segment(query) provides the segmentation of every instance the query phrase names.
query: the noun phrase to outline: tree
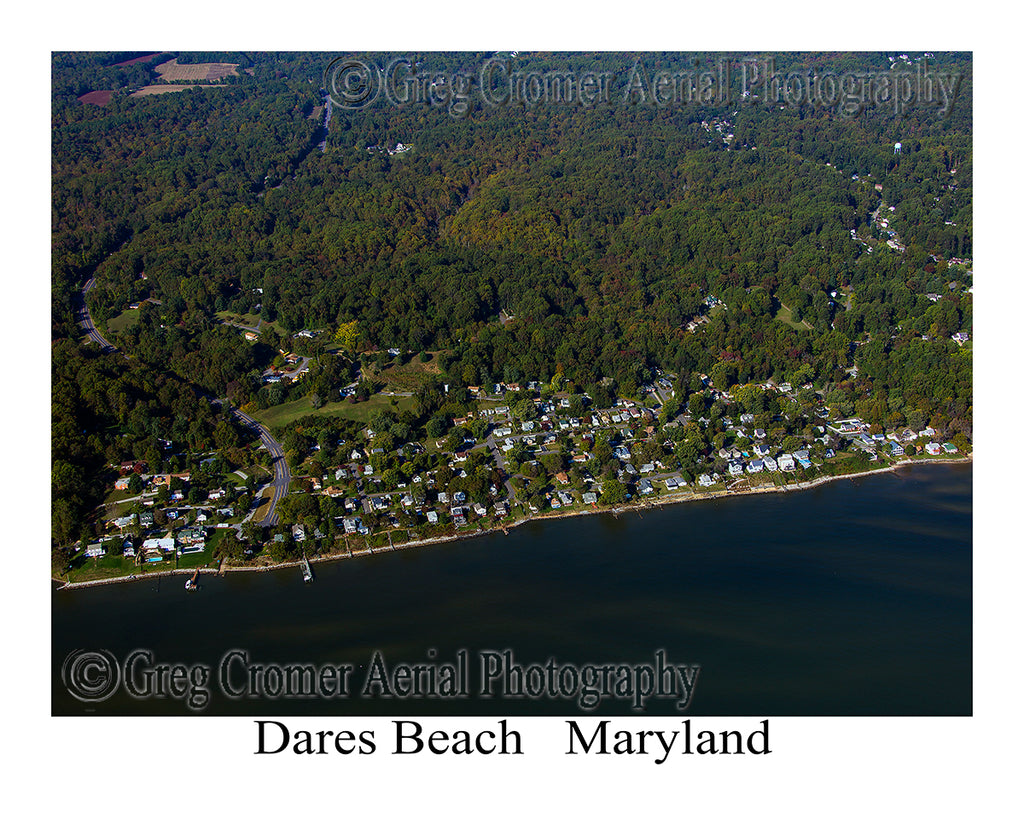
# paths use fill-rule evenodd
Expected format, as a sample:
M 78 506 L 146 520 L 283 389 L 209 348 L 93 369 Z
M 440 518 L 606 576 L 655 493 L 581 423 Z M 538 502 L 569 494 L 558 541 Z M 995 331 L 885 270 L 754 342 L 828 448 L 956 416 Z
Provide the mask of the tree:
M 627 493 L 626 488 L 621 482 L 616 479 L 609 479 L 602 482 L 601 494 L 599 500 L 601 505 L 607 506 L 620 504 L 625 502 Z
M 340 324 L 334 335 L 334 340 L 346 351 L 354 354 L 359 336 L 358 323 L 357 319 L 352 321 Z

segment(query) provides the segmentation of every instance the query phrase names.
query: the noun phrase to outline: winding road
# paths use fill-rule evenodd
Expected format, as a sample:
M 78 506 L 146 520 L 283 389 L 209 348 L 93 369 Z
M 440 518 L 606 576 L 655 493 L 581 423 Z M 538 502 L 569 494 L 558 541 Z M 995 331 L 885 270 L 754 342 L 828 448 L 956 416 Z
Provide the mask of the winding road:
M 269 507 L 260 524 L 265 527 L 272 527 L 278 525 L 279 517 L 276 510 L 277 502 L 287 494 L 291 479 L 291 474 L 279 442 L 272 436 L 268 429 L 237 408 L 230 407 L 231 411 L 241 424 L 257 432 L 263 445 L 271 455 L 275 475 L 271 482 L 272 492 Z M 97 344 L 103 352 L 120 352 L 127 359 L 127 355 L 109 342 L 100 334 L 93 321 L 86 302 L 86 295 L 96 284 L 93 276 L 85 284 L 81 292 L 78 313 L 79 324 L 85 330 L 88 340 Z M 211 403 L 223 406 L 224 399 L 211 399 Z
M 93 321 L 86 302 L 86 295 L 96 286 L 95 278 L 91 277 L 85 284 L 81 292 L 78 309 L 78 322 L 85 329 L 88 340 L 98 344 L 103 352 L 113 352 L 118 350 L 100 334 Z

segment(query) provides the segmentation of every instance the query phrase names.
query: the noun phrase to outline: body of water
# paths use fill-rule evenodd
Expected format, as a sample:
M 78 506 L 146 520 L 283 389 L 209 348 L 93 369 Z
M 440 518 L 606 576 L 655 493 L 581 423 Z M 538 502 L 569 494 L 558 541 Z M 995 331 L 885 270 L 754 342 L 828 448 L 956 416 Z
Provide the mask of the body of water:
M 676 697 L 651 698 L 645 711 L 634 711 L 626 694 L 606 697 L 595 711 L 583 711 L 565 676 L 557 696 L 480 698 L 484 657 L 508 649 L 522 667 L 555 659 L 554 669 L 654 665 L 658 650 L 673 664 L 700 665 L 686 715 L 911 715 L 972 713 L 972 466 L 930 465 L 832 483 L 801 492 L 680 504 L 614 516 L 606 514 L 528 523 L 508 533 L 315 566 L 316 581 L 304 585 L 299 569 L 203 577 L 200 592 L 187 594 L 181 577 L 54 592 L 52 600 L 52 706 L 54 714 L 182 714 L 475 715 L 679 714 Z M 351 665 L 347 696 L 272 697 L 277 679 L 260 680 L 252 666 Z M 120 687 L 104 701 L 81 702 L 68 692 L 66 681 L 81 673 L 93 692 L 102 682 L 76 652 L 102 650 L 121 664 L 137 648 L 150 652 L 135 664 L 137 697 Z M 420 664 L 440 675 L 419 694 L 390 698 L 363 689 L 377 651 L 390 675 L 399 664 Z M 460 652 L 467 660 L 470 697 L 456 698 L 441 687 L 442 665 L 456 666 Z M 230 698 L 221 689 L 220 665 L 231 651 L 246 652 L 247 661 L 233 660 L 231 694 L 259 689 L 263 696 Z M 208 690 L 209 699 L 190 711 L 183 689 Z M 211 669 L 205 683 L 194 667 Z M 166 696 L 154 693 L 162 677 Z M 250 682 L 240 684 L 243 664 Z

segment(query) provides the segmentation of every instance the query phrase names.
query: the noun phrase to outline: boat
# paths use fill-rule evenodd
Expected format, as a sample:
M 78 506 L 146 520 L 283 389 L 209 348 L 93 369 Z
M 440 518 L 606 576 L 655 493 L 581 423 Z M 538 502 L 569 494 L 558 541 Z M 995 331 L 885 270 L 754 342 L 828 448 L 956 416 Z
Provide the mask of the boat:
M 186 591 L 195 591 L 199 588 L 198 584 L 199 574 L 199 570 L 196 570 L 192 577 L 186 581 L 185 586 Z
M 303 568 L 302 573 L 304 582 L 308 583 L 312 581 L 313 577 L 312 571 L 309 562 L 307 558 L 303 557 Z

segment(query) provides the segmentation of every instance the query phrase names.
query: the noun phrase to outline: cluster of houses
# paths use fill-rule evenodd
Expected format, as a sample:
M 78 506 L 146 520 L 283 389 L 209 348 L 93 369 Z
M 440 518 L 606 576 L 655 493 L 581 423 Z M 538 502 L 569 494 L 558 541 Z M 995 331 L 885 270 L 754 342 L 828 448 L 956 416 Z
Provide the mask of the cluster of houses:
M 137 537 L 127 530 L 136 528 L 136 521 L 141 532 L 152 534 L 155 526 L 154 513 L 149 510 L 120 517 L 110 522 L 110 526 L 119 530 L 121 534 L 108 536 L 87 545 L 85 551 L 86 557 L 97 558 L 107 554 L 109 545 L 119 543 L 124 557 L 133 559 L 140 564 L 150 564 L 159 563 L 189 554 L 201 553 L 205 549 L 208 532 L 206 527 L 199 525 L 187 526 L 171 533 L 145 537 Z

